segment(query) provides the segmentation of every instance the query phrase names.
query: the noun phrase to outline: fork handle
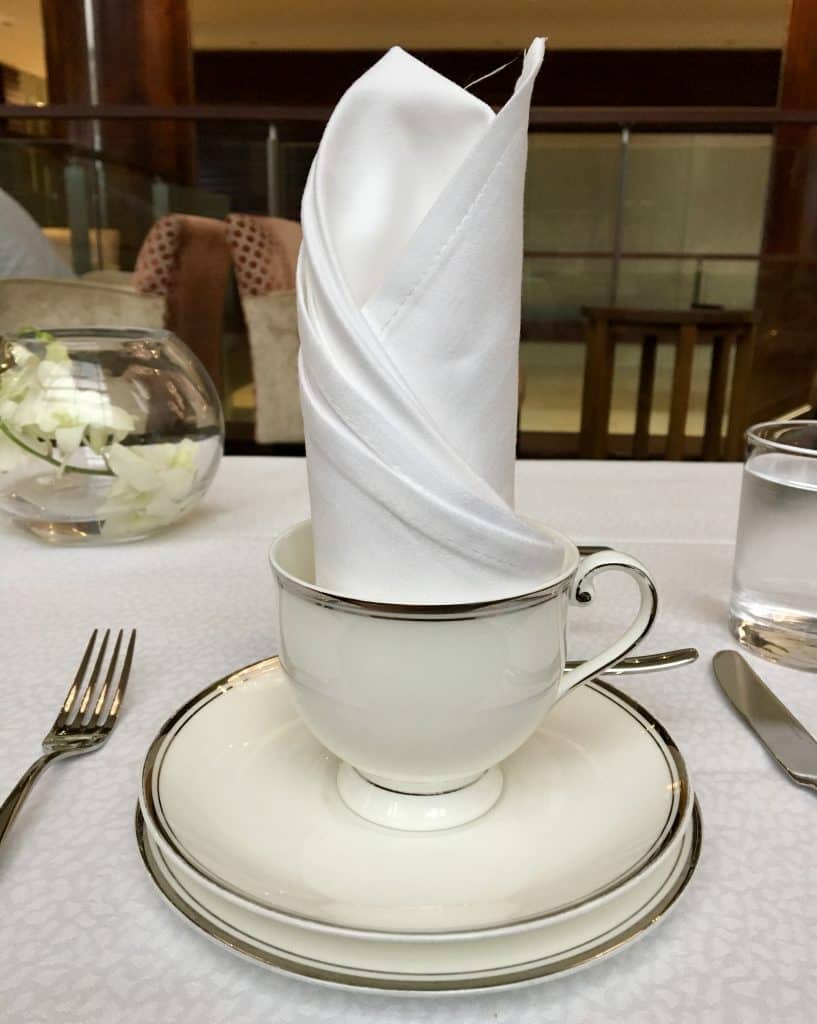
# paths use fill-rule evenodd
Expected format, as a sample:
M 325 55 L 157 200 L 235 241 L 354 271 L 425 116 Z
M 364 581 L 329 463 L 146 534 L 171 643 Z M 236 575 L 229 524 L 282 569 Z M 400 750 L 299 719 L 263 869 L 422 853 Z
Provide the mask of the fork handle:
M 47 765 L 60 756 L 60 752 L 52 751 L 42 755 L 25 773 L 0 807 L 0 844 L 1 844 L 34 784 Z

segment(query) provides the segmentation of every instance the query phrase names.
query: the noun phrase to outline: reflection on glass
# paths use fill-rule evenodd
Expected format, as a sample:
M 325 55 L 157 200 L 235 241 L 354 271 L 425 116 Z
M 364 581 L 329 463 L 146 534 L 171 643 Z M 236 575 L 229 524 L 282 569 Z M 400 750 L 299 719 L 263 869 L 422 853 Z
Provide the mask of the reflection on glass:
M 692 260 L 643 258 L 639 259 L 623 259 L 620 263 L 616 305 L 629 308 L 664 309 L 688 309 L 693 301 L 696 265 Z
M 613 244 L 621 148 L 620 133 L 548 133 L 533 133 L 529 137 L 525 198 L 525 249 L 531 251 L 564 252 L 611 251 Z
M 522 430 L 577 430 L 583 365 L 581 307 L 611 305 L 657 309 L 687 309 L 697 304 L 746 309 L 753 307 L 772 144 L 769 133 L 631 132 L 626 147 L 619 128 L 598 131 L 537 131 L 530 134 L 525 194 L 525 252 L 522 315 L 523 362 L 529 382 L 521 418 Z M 197 123 L 197 179 L 194 183 L 164 182 L 59 137 L 0 139 L 0 185 L 27 208 L 79 274 L 96 269 L 131 271 L 148 230 L 157 218 L 169 211 L 221 218 L 230 210 L 298 219 L 302 189 L 316 149 L 317 125 L 279 123 L 271 136 L 269 123 L 209 121 Z M 232 291 L 222 326 L 226 412 L 238 435 L 251 437 L 255 406 L 245 328 Z M 631 430 L 638 360 L 624 349 L 618 353 L 612 417 L 613 432 Z M 661 433 L 672 370 L 672 350 L 659 349 L 652 433 Z M 704 344 L 695 356 L 689 432 L 695 433 L 704 413 L 696 398 L 697 381 L 706 381 L 709 352 Z
M 585 345 L 572 341 L 540 342 L 523 340 L 520 351 L 520 363 L 525 381 L 524 398 L 520 410 L 520 430 L 524 432 L 562 432 L 575 434 L 579 429 L 585 354 Z
M 754 306 L 758 272 L 758 262 L 754 260 L 700 260 L 699 265 L 699 284 L 696 301 L 705 304 L 735 308 L 750 309 Z
M 611 259 L 573 258 L 565 256 L 550 258 L 526 257 L 523 268 L 523 297 L 522 318 L 527 330 L 533 330 L 532 325 L 556 321 L 579 321 L 583 305 L 605 305 L 609 302 L 612 267 Z
M 312 161 L 317 150 L 317 142 L 283 142 L 278 144 L 276 192 L 273 208 L 278 216 L 300 221 L 300 212 L 301 198 Z
M 709 134 L 660 134 L 632 133 L 629 142 L 622 230 L 622 247 L 625 252 L 714 253 L 756 254 L 760 248 L 772 145 L 771 135 Z

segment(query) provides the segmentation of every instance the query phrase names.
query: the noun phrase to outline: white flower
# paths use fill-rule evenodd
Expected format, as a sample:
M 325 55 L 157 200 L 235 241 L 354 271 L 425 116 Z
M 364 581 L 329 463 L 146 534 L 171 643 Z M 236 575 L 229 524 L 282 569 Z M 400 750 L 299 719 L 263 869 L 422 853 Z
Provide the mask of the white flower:
M 106 451 L 106 459 L 111 470 L 117 477 L 100 509 L 100 518 L 104 520 L 103 535 L 120 535 L 144 532 L 157 526 L 169 524 L 186 512 L 193 500 L 196 482 L 196 445 L 191 439 L 185 439 L 180 442 L 138 446 L 125 446 L 118 443 L 112 444 Z
M 82 424 L 71 426 L 61 426 L 56 428 L 54 432 L 55 440 L 63 462 L 67 462 L 74 453 L 80 446 L 82 442 L 86 427 Z
M 10 428 L 21 404 L 32 390 L 37 388 L 37 373 L 40 360 L 25 346 L 11 342 L 4 348 L 3 357 L 11 356 L 10 362 L 0 375 L 0 473 L 9 472 L 36 454 L 47 456 L 50 446 L 42 441 L 36 433 L 29 436 L 27 432 Z M 18 436 L 22 444 L 16 441 Z
M 26 446 L 40 450 L 44 441 L 49 442 L 50 455 L 65 466 L 82 444 L 86 443 L 96 454 L 101 454 L 105 445 L 121 441 L 135 428 L 135 421 L 131 415 L 111 402 L 107 392 L 78 386 L 68 352 L 64 345 L 53 341 L 46 345 L 44 358 L 40 358 L 23 345 L 12 343 L 10 347 L 13 363 L 0 374 L 0 423 Z M 0 472 L 11 457 L 7 455 L 0 467 Z
M 0 405 L 20 400 L 36 382 L 38 361 L 36 356 L 22 345 L 12 343 L 7 347 L 13 361 L 11 366 L 0 373 Z
M 60 443 L 57 431 L 81 428 L 80 441 L 87 430 L 93 430 L 97 438 L 103 431 L 108 438 L 121 441 L 134 427 L 134 418 L 124 410 L 112 404 L 107 393 L 92 389 L 78 387 L 71 370 L 70 362 L 62 363 L 43 360 L 37 368 L 38 388 L 31 387 L 10 416 L 10 423 L 23 431 L 36 428 L 40 435 L 50 437 Z

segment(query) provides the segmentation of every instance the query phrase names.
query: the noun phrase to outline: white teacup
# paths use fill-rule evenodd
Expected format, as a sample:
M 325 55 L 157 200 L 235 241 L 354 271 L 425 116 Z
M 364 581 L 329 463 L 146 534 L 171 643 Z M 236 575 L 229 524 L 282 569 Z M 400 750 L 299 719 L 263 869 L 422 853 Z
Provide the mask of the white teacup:
M 302 715 L 313 734 L 342 761 L 337 780 L 343 801 L 363 818 L 398 829 L 427 830 L 454 827 L 484 814 L 497 801 L 503 785 L 499 764 L 528 739 L 554 704 L 570 690 L 619 661 L 649 630 L 658 607 L 655 586 L 646 570 L 633 556 L 606 549 L 581 560 L 575 544 L 557 532 L 537 525 L 563 551 L 561 572 L 535 592 L 495 601 L 429 606 L 374 603 L 336 594 L 316 586 L 310 521 L 301 522 L 276 538 L 270 556 L 279 591 L 280 659 Z M 567 610 L 570 603 L 587 604 L 592 598 L 591 576 L 614 569 L 634 577 L 640 591 L 640 608 L 626 633 L 602 653 L 574 669 L 565 671 Z

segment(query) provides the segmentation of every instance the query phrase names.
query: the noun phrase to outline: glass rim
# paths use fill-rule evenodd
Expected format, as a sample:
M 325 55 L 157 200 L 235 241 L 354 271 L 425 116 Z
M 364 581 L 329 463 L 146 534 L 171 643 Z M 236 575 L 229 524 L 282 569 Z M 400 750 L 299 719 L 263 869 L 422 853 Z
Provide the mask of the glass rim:
M 747 444 L 761 446 L 770 450 L 798 455 L 807 458 L 817 458 L 817 419 L 796 419 L 792 420 L 772 420 L 755 424 L 746 430 L 745 437 Z M 788 444 L 766 435 L 763 431 L 782 430 L 788 427 L 799 427 L 812 427 L 815 431 L 815 441 L 813 447 L 805 447 L 793 444 Z
M 15 341 L 31 341 L 44 340 L 39 335 L 47 334 L 58 340 L 69 340 L 73 338 L 136 340 L 146 338 L 155 341 L 164 341 L 177 337 L 173 332 L 165 328 L 157 328 L 134 326 L 89 326 L 71 327 L 30 327 L 14 331 L 0 331 L 0 339 Z

